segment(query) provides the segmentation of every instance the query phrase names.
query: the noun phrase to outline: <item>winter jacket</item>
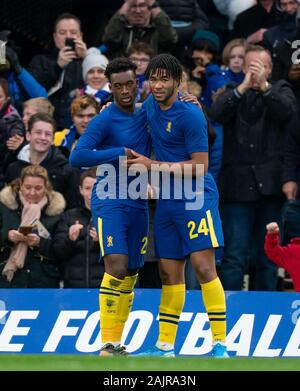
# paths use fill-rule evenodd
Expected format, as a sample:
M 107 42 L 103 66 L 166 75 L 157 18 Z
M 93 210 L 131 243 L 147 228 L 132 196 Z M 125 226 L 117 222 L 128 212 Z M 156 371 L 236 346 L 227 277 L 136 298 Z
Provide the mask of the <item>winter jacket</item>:
M 294 286 L 296 292 L 300 292 L 300 238 L 298 237 L 293 238 L 290 243 L 286 246 L 279 246 L 279 234 L 267 234 L 265 238 L 265 243 L 264 247 L 267 257 L 278 266 L 283 268 L 288 271 L 292 279 Z
M 135 41 L 142 41 L 147 43 L 151 46 L 155 53 L 170 52 L 174 47 L 178 40 L 176 31 L 171 25 L 169 17 L 162 10 L 156 17 L 151 18 L 150 25 L 146 27 L 138 27 L 129 25 L 125 17 L 118 12 L 115 13 L 109 21 L 105 29 L 102 41 L 108 48 L 109 50 L 108 57 L 117 57 L 121 55 L 126 55 L 128 49 Z
M 81 88 L 83 86 L 82 71 L 82 59 L 76 59 L 72 61 L 62 70 L 57 63 L 58 49 L 55 49 L 51 54 L 39 55 L 35 56 L 31 61 L 28 68 L 30 72 L 35 78 L 48 92 L 48 98 L 55 108 L 54 117 L 57 122 L 59 128 L 64 128 L 70 125 L 69 107 L 70 103 L 70 98 L 69 96 L 70 92 L 77 88 Z M 51 89 L 57 84 L 57 82 L 62 79 L 61 87 L 55 92 L 51 93 Z
M 197 0 L 159 0 L 158 2 L 160 6 L 170 18 L 173 26 L 175 29 L 177 24 L 178 26 L 177 32 L 182 38 L 189 39 L 185 42 L 187 46 L 197 28 L 198 29 L 209 28 L 209 22 L 207 17 L 198 4 Z
M 256 201 L 263 195 L 281 196 L 281 182 L 282 166 L 281 153 L 288 129 L 296 115 L 296 103 L 295 98 L 288 83 L 282 80 L 275 83 L 264 94 L 251 89 L 241 96 L 238 92 L 234 83 L 230 83 L 226 86 L 226 90 L 220 95 L 210 108 L 210 116 L 223 125 L 224 138 L 222 166 L 219 179 L 220 200 L 229 202 Z
M 299 106 L 298 108 L 298 112 L 294 122 L 291 126 L 289 126 L 287 137 L 285 144 L 283 156 L 283 167 L 282 182 L 283 184 L 290 181 L 297 182 L 298 188 L 298 198 L 300 194 L 300 134 L 299 130 L 300 118 Z
M 76 207 L 81 205 L 81 197 L 78 189 L 80 172 L 78 169 L 71 167 L 67 159 L 58 149 L 53 146 L 50 147 L 47 157 L 39 164 L 47 170 L 49 178 L 54 190 L 60 192 L 65 197 L 68 208 Z M 9 183 L 13 180 L 19 177 L 23 168 L 31 164 L 29 153 L 29 144 L 23 147 L 18 155 L 18 160 L 11 164 L 8 168 L 6 174 L 6 182 Z
M 58 258 L 63 259 L 63 279 L 65 288 L 99 288 L 104 271 L 103 260 L 100 264 L 100 250 L 98 242 L 94 242 L 88 233 L 91 226 L 93 226 L 91 219 L 91 211 L 84 207 L 68 210 L 62 215 L 54 237 L 54 250 Z M 69 227 L 75 223 L 77 219 L 84 226 L 75 242 L 69 239 Z
M 59 286 L 60 274 L 59 267 L 60 261 L 55 255 L 53 249 L 53 237 L 59 218 L 65 207 L 65 202 L 63 196 L 56 192 L 51 192 L 51 197 L 49 203 L 42 211 L 40 221 L 51 236 L 47 239 L 40 237 L 40 245 L 37 247 L 28 247 L 28 249 L 23 269 L 17 270 L 10 284 L 2 274 L 1 274 L 5 264 L 9 257 L 13 244 L 8 238 L 8 232 L 11 230 L 18 230 L 21 222 L 21 215 L 22 207 L 16 192 L 11 186 L 6 186 L 0 193 L 0 288 L 54 288 Z
M 9 151 L 6 145 L 6 141 L 12 136 L 17 135 L 25 136 L 25 130 L 24 125 L 20 116 L 16 109 L 12 106 L 9 98 L 3 105 L 0 110 L 0 189 L 2 189 L 5 182 L 4 178 L 6 169 L 9 163 L 16 158 L 17 151 Z
M 233 34 L 233 38 L 247 38 L 247 37 L 261 28 L 265 28 L 268 29 L 274 26 L 280 22 L 280 12 L 278 11 L 274 1 L 274 4 L 270 12 L 268 12 L 259 4 L 253 6 L 238 14 L 234 23 Z

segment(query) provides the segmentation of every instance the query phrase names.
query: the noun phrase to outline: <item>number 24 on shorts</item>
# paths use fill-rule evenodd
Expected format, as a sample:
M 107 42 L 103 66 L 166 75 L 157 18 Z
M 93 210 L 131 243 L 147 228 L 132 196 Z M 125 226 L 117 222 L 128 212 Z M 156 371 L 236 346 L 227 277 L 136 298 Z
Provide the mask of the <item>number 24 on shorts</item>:
M 208 235 L 209 231 L 209 228 L 207 227 L 207 223 L 205 218 L 202 218 L 200 221 L 198 228 L 196 228 L 196 224 L 195 221 L 189 221 L 187 225 L 187 226 L 189 229 L 189 235 L 190 239 L 193 239 L 198 237 L 200 233 L 201 234 Z

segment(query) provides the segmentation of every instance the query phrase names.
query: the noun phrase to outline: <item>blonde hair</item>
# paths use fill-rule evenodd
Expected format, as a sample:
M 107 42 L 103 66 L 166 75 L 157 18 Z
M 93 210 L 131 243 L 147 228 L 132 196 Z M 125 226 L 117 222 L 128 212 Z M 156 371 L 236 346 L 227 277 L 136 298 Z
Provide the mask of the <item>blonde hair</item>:
M 53 190 L 52 186 L 49 180 L 48 172 L 47 171 L 44 167 L 37 165 L 30 165 L 24 168 L 23 168 L 21 172 L 19 185 L 21 186 L 23 183 L 26 177 L 38 177 L 43 179 L 45 184 L 47 195 Z
M 233 48 L 238 47 L 242 47 L 245 49 L 245 53 L 247 48 L 247 43 L 245 39 L 239 38 L 235 39 L 234 39 L 228 42 L 225 46 L 222 53 L 222 61 L 225 66 L 229 66 L 229 62 L 230 54 Z
M 24 102 L 23 107 L 33 107 L 37 109 L 37 112 L 41 113 L 45 113 L 51 116 L 53 116 L 54 111 L 54 107 L 53 106 L 48 99 L 41 97 L 40 98 L 36 98 L 30 99 Z

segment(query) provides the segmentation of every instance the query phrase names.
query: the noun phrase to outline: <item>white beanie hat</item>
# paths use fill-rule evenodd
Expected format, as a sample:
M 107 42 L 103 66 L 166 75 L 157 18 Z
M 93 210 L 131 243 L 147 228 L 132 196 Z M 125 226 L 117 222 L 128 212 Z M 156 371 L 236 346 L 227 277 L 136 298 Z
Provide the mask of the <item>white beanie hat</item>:
M 101 53 L 97 48 L 93 47 L 92 47 L 87 50 L 87 52 L 86 56 L 84 59 L 82 63 L 82 71 L 83 79 L 85 80 L 87 74 L 92 68 L 97 67 L 101 68 L 101 69 L 105 70 L 108 63 L 108 59 L 103 55 Z

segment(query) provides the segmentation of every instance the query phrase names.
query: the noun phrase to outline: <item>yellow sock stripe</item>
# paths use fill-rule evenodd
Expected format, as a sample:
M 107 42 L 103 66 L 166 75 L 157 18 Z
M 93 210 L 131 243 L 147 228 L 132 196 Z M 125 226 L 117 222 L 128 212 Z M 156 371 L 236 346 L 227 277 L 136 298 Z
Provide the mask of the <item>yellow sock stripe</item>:
M 209 209 L 206 213 L 209 229 L 211 241 L 214 248 L 217 247 L 219 247 L 219 244 L 216 237 L 214 227 L 212 218 L 210 210 Z
M 100 248 L 101 253 L 101 257 L 105 256 L 104 255 L 103 238 L 103 232 L 102 230 L 103 226 L 102 228 L 103 223 L 102 219 L 99 217 L 98 218 L 98 236 Z

